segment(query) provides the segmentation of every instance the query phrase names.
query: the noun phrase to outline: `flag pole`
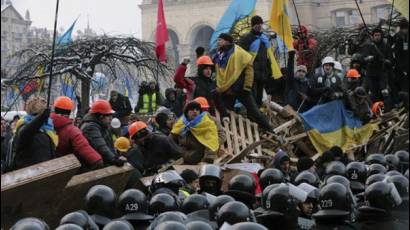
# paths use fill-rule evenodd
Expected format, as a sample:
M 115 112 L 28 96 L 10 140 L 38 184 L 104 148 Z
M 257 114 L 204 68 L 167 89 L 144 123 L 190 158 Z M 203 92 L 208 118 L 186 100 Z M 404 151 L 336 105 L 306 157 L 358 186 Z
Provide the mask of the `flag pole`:
M 56 0 L 56 9 L 55 13 L 54 30 L 52 48 L 52 53 L 50 67 L 49 83 L 48 88 L 47 102 L 47 106 L 48 108 L 50 104 L 51 94 L 52 77 L 53 71 L 54 58 L 55 50 L 56 37 L 57 29 L 58 11 L 59 7 L 59 0 Z

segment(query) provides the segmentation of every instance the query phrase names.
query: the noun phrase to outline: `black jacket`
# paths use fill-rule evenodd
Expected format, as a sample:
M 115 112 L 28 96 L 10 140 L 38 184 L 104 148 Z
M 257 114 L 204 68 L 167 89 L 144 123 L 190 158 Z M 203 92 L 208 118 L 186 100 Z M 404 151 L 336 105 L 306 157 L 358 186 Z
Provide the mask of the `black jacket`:
M 358 216 L 357 221 L 355 224 L 356 228 L 362 230 L 399 230 L 408 229 L 408 224 L 407 226 L 401 223 L 393 218 L 390 213 L 387 213 L 383 211 L 377 210 L 370 210 L 361 208 Z
M 378 76 L 382 73 L 386 73 L 391 64 L 392 63 L 388 64 L 387 60 L 391 62 L 392 60 L 392 55 L 391 48 L 384 42 L 376 43 L 372 42 L 368 42 L 363 48 L 362 52 L 365 59 L 371 56 L 374 58 L 371 60 L 367 59 L 366 74 L 369 77 Z
M 92 147 L 101 155 L 105 164 L 110 163 L 114 158 L 118 158 L 115 150 L 111 132 L 110 129 L 99 121 L 97 119 L 94 114 L 87 114 L 82 121 L 80 127 L 84 135 L 87 139 Z
M 195 98 L 200 97 L 204 97 L 209 101 L 207 102 L 212 102 L 212 92 L 216 90 L 216 85 L 215 81 L 210 78 L 203 76 L 201 68 L 198 68 L 198 76 L 196 77 L 190 78 L 195 84 L 195 88 L 193 96 Z
M 116 101 L 115 102 L 111 100 L 109 101 L 112 107 L 112 108 L 115 112 L 114 116 L 118 118 L 119 118 L 130 115 L 131 111 L 132 113 L 132 108 L 130 103 L 129 98 L 121 94 L 118 94 L 118 97 Z
M 45 110 L 42 114 L 36 116 L 31 122 L 20 127 L 17 130 L 13 145 L 13 151 L 15 151 L 15 169 L 18 169 L 26 167 L 55 158 L 55 149 L 56 147 L 50 137 L 45 133 L 40 130 L 41 126 L 46 122 L 49 117 L 49 110 Z
M 318 75 L 311 79 L 310 87 L 308 91 L 308 94 L 313 104 L 321 104 L 337 99 L 342 99 L 344 94 L 343 86 L 342 81 L 335 73 L 329 76 Z
M 182 115 L 183 107 L 183 102 L 184 98 L 182 92 L 173 88 L 167 88 L 165 92 L 165 94 L 166 98 L 162 104 L 162 106 L 163 106 L 169 109 L 178 117 Z M 175 100 L 173 101 L 172 102 L 169 98 L 169 96 L 171 93 L 175 93 Z
M 409 70 L 409 66 L 408 64 L 409 60 L 409 56 L 408 43 L 409 37 L 408 35 L 406 36 L 400 33 L 399 33 L 394 36 L 393 52 L 394 56 L 394 64 L 397 72 L 401 73 L 405 72 L 408 74 Z
M 161 165 L 173 159 L 178 159 L 181 155 L 181 150 L 170 137 L 160 134 L 156 133 L 152 133 L 143 141 L 145 142 L 141 145 L 139 147 L 142 153 L 144 160 L 143 166 L 145 170 L 155 170 L 160 169 Z
M 268 57 L 268 54 L 267 49 L 263 43 L 262 41 L 261 44 L 257 54 L 253 63 L 254 73 L 254 80 L 257 81 L 264 81 L 268 79 L 272 74 L 271 66 L 270 61 Z M 239 42 L 239 46 L 241 46 L 244 50 L 249 51 L 250 47 L 255 40 L 257 39 L 257 34 L 252 31 L 242 36 Z

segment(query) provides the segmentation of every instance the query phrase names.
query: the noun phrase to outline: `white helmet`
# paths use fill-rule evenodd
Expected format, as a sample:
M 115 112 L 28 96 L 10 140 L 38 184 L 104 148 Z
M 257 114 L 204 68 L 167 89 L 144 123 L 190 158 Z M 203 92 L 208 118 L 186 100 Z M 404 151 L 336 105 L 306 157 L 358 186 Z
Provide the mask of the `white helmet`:
M 335 61 L 334 64 L 334 69 L 337 70 L 343 71 L 343 68 L 341 63 L 337 61 Z
M 111 122 L 111 127 L 115 129 L 116 129 L 121 127 L 121 123 L 119 119 L 117 118 L 113 118 Z
M 335 65 L 335 61 L 333 57 L 327 56 L 329 57 L 325 57 L 322 61 L 322 66 L 326 64 L 331 64 Z

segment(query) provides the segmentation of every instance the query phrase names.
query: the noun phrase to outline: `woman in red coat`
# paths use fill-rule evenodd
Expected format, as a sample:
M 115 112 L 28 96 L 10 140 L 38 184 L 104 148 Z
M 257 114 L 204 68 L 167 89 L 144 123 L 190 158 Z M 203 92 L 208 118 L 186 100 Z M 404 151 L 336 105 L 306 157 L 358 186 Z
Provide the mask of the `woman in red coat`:
M 54 113 L 51 114 L 51 118 L 53 121 L 54 127 L 56 131 L 59 138 L 59 143 L 57 149 L 57 156 L 62 156 L 73 153 L 79 160 L 89 168 L 93 169 L 102 167 L 103 164 L 101 155 L 92 148 L 80 129 L 73 125 L 73 123 L 69 116 L 74 105 L 70 98 L 61 96 L 56 99 L 54 106 Z

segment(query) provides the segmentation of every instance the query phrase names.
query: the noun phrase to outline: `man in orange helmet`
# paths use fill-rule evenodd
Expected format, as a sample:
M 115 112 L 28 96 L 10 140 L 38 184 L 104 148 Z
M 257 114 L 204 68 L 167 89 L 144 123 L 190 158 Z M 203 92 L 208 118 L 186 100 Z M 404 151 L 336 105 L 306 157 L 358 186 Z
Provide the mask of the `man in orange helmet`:
M 103 158 L 104 164 L 109 165 L 123 166 L 126 161 L 120 158 L 119 157 L 115 150 L 111 132 L 109 127 L 114 113 L 111 106 L 109 102 L 105 100 L 98 100 L 93 103 L 89 112 L 83 119 L 80 127 L 84 135 L 87 139 L 91 145 Z
M 174 159 L 178 159 L 181 155 L 181 151 L 178 145 L 173 142 L 171 138 L 162 134 L 154 133 L 150 132 L 147 128 L 147 125 L 141 121 L 137 121 L 130 125 L 128 129 L 129 137 L 133 141 L 134 146 L 127 154 L 127 158 L 131 163 L 135 167 L 139 169 L 145 175 L 151 175 L 156 172 L 164 164 Z
M 361 75 L 358 70 L 354 69 L 350 69 L 346 74 L 346 76 L 343 83 L 344 83 L 344 90 L 346 90 L 348 94 L 356 89 L 357 87 L 362 86 Z
M 366 91 L 363 87 L 358 87 L 351 91 L 348 95 L 348 101 L 346 104 L 348 109 L 352 111 L 355 117 L 360 119 L 364 124 L 368 123 L 371 119 L 372 118 L 372 114 L 370 106 L 371 106 L 371 101 L 369 96 Z
M 72 121 L 69 117 L 71 112 L 74 107 L 73 101 L 69 98 L 64 96 L 60 96 L 55 100 L 54 105 L 54 112 L 50 116 L 53 121 L 54 126 L 58 136 L 59 136 L 59 144 L 57 147 L 57 155 L 58 157 L 73 153 L 75 154 L 80 161 L 88 167 L 92 169 L 99 168 L 103 166 L 102 157 L 92 148 L 80 129 L 75 126 Z

